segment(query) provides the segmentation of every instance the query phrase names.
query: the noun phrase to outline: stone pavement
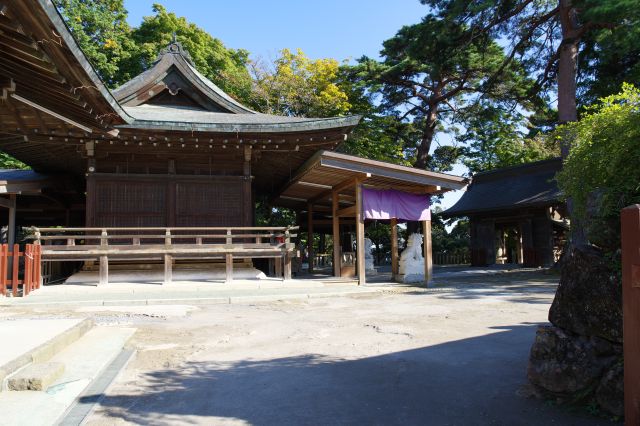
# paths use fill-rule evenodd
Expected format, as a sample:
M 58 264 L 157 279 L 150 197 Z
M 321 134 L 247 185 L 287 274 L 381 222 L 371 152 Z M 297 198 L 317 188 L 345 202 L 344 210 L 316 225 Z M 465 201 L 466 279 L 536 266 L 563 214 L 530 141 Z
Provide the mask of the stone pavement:
M 381 267 L 379 273 L 367 277 L 367 285 L 359 286 L 353 281 L 338 279 L 319 273 L 302 275 L 297 279 L 286 282 L 272 278 L 234 280 L 232 284 L 226 284 L 221 281 L 200 279 L 187 281 L 176 280 L 169 284 L 119 281 L 100 286 L 90 281 L 76 283 L 45 286 L 24 298 L 0 298 L 0 306 L 36 306 L 40 305 L 101 306 L 171 304 L 218 304 L 249 303 L 279 300 L 302 300 L 314 298 L 368 294 L 384 291 L 414 291 L 418 288 L 422 291 L 439 291 L 460 281 L 478 279 L 490 281 L 506 274 L 534 271 L 509 265 L 499 265 L 485 268 L 474 268 L 459 266 L 435 267 L 434 278 L 428 289 L 419 286 L 393 283 L 388 268 Z
M 308 299 L 318 297 L 326 297 L 377 292 L 376 288 L 360 287 L 353 284 L 324 284 L 320 282 L 308 280 L 293 280 L 284 285 L 281 281 L 255 280 L 238 281 L 231 285 L 220 283 L 176 282 L 169 285 L 149 284 L 111 284 L 99 287 L 93 286 L 78 286 L 66 285 L 46 286 L 24 298 L 10 298 L 0 299 L 0 306 L 72 305 L 91 306 L 169 304 L 214 304 L 247 303 L 274 300 Z

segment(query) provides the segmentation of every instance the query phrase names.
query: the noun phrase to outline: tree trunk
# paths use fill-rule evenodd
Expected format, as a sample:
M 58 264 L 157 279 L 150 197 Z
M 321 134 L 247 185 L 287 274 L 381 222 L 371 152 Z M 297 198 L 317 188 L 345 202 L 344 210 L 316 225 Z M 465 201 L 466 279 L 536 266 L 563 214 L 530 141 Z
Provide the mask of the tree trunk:
M 422 133 L 422 137 L 419 145 L 417 149 L 416 161 L 414 162 L 413 167 L 421 169 L 425 169 L 429 166 L 430 152 L 437 124 L 437 105 L 431 105 L 428 110 L 428 114 L 425 118 L 425 126 Z M 419 233 L 420 227 L 420 222 L 412 221 L 407 221 L 407 235 L 411 235 L 413 233 Z
M 558 87 L 558 115 L 559 123 L 563 124 L 577 120 L 576 86 L 577 72 L 578 49 L 580 30 L 577 20 L 577 12 L 573 7 L 572 0 L 559 0 L 560 10 L 559 10 L 562 34 L 562 41 L 558 51 L 558 75 L 557 79 Z M 563 137 L 562 148 L 562 157 L 566 158 L 570 149 L 570 142 Z
M 435 133 L 437 122 L 437 105 L 429 105 L 428 113 L 425 119 L 425 126 L 422 133 L 422 137 L 418 146 L 416 160 L 413 166 L 420 169 L 425 169 L 429 165 L 430 151 Z
M 563 39 L 558 51 L 558 74 L 557 78 L 558 88 L 558 119 L 560 124 L 577 121 L 576 83 L 577 73 L 578 47 L 581 35 L 581 29 L 578 22 L 578 11 L 573 7 L 572 0 L 559 0 L 559 14 Z M 584 245 L 587 241 L 583 223 L 576 218 L 574 214 L 573 201 L 568 198 L 567 203 L 568 212 L 571 219 L 571 235 L 569 247 Z M 561 142 L 561 155 L 564 160 L 568 157 L 573 140 L 569 133 L 564 133 Z

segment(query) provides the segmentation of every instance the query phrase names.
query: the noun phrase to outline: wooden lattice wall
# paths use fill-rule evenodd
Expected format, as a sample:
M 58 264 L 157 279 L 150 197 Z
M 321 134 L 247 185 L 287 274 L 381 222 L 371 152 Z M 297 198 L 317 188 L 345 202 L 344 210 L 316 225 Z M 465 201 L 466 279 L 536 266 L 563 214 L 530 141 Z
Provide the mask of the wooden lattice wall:
M 87 226 L 121 227 L 128 226 L 138 227 L 151 226 L 252 226 L 253 207 L 251 197 L 251 179 L 243 176 L 218 176 L 136 175 L 95 174 L 89 176 L 87 182 Z

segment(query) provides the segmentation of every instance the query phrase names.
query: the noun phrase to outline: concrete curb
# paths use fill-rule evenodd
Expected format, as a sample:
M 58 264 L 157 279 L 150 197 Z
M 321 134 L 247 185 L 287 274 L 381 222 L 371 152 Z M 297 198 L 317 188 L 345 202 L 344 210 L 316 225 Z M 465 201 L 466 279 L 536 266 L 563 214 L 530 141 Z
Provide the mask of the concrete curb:
M 39 302 L 4 305 L 0 304 L 0 307 L 5 306 L 15 307 L 42 306 L 131 306 L 187 304 L 192 305 L 240 304 L 245 303 L 253 303 L 268 302 L 290 300 L 303 300 L 334 297 L 340 297 L 377 294 L 383 294 L 380 288 L 372 288 L 355 291 L 336 292 L 336 291 L 327 292 L 287 294 L 257 295 L 216 297 L 174 298 L 130 299 L 89 300 L 69 301 L 61 301 Z
M 84 390 L 58 419 L 57 426 L 75 426 L 83 424 L 84 420 L 94 411 L 96 407 L 105 397 L 105 393 L 108 388 L 127 367 L 129 363 L 133 360 L 137 352 L 133 349 L 124 348 Z
M 28 365 L 34 363 L 47 361 L 63 349 L 80 338 L 94 326 L 93 320 L 86 318 L 67 330 L 57 335 L 48 341 L 5 364 L 0 367 L 0 383 L 2 384 L 0 391 L 6 389 L 6 381 L 7 377 Z

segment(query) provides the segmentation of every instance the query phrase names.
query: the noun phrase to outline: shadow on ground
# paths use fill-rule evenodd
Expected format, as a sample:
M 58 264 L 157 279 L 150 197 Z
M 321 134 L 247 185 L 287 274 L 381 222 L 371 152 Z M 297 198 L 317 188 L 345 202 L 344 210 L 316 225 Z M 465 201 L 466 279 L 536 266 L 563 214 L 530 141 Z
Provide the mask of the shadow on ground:
M 493 298 L 515 303 L 542 304 L 549 304 L 555 294 L 558 284 L 559 276 L 548 274 L 543 271 L 526 272 L 506 273 L 480 277 L 476 276 L 445 278 L 437 279 L 427 288 L 402 292 L 406 294 L 436 294 L 439 299 L 481 299 L 488 302 Z
M 354 360 L 333 359 L 311 354 L 302 356 L 267 360 L 249 360 L 227 364 L 212 362 L 187 362 L 181 368 L 153 371 L 140 378 L 148 383 L 141 392 L 106 396 L 101 403 L 104 415 L 140 424 L 215 423 L 233 420 L 258 425 L 308 424 L 453 425 L 533 425 L 538 424 L 583 425 L 612 424 L 520 395 L 519 391 L 526 382 L 525 376 L 528 353 L 537 324 L 521 324 L 477 337 L 409 350 Z M 87 401 L 95 399 L 97 395 L 88 395 Z

